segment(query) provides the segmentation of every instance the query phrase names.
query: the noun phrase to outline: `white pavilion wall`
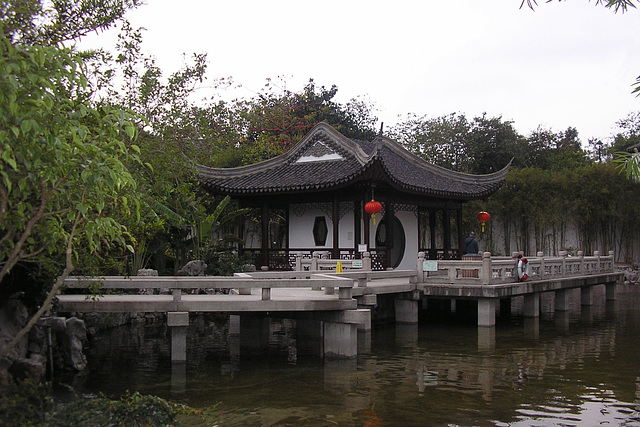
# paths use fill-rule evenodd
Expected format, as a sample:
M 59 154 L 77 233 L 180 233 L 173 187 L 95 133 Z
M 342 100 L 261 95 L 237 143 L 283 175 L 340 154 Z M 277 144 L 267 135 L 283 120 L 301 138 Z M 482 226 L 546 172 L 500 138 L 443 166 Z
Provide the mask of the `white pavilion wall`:
M 415 210 L 408 210 L 407 207 L 400 207 L 396 210 L 395 215 L 402 224 L 405 240 L 405 248 L 404 255 L 400 263 L 396 269 L 416 269 L 418 249 L 418 219 Z M 374 227 L 372 222 L 370 222 L 370 245 L 372 249 L 375 248 L 375 240 L 377 227 L 384 218 L 384 215 L 376 214 L 376 226 Z M 371 220 L 369 216 L 366 216 L 365 219 Z
M 289 247 L 294 249 L 299 248 L 312 248 L 320 251 L 333 249 L 333 222 L 331 216 L 331 203 L 316 203 L 314 204 L 293 204 L 290 206 L 289 219 Z M 341 215 L 339 226 L 339 248 L 354 248 L 354 215 L 351 203 L 341 203 L 340 209 Z M 315 218 L 319 216 L 324 217 L 327 225 L 327 238 L 324 246 L 316 246 L 314 240 L 313 229 Z
M 401 221 L 405 235 L 405 251 L 404 256 L 400 264 L 397 268 L 402 270 L 409 269 L 415 269 L 417 264 L 418 244 L 418 220 L 415 212 L 400 210 L 395 213 L 396 217 Z

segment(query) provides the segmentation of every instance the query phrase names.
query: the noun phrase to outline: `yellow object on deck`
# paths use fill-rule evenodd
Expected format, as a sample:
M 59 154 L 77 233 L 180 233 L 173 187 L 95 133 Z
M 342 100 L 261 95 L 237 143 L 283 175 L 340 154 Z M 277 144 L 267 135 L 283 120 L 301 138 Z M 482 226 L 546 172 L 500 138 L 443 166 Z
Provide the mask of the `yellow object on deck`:
M 341 273 L 343 272 L 342 263 L 341 261 L 338 261 L 336 265 L 336 273 Z

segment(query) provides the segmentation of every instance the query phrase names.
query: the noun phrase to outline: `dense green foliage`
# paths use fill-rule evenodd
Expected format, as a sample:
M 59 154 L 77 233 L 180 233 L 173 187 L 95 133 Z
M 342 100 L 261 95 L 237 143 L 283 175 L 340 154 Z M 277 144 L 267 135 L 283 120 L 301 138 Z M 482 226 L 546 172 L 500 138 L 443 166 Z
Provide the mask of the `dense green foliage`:
M 640 230 L 640 200 L 637 196 L 640 192 L 640 185 L 621 176 L 613 165 L 598 164 L 565 171 L 542 170 L 533 168 L 516 169 L 509 173 L 506 184 L 493 196 L 484 202 L 471 204 L 467 210 L 467 225 L 474 227 L 476 210 L 486 210 L 499 220 L 503 228 L 501 236 L 519 235 L 518 247 L 510 247 L 510 241 L 501 242 L 508 252 L 528 248 L 532 253 L 537 251 L 550 252 L 549 248 L 560 246 L 569 223 L 574 224 L 578 227 L 582 244 L 579 248 L 564 247 L 565 250 L 583 250 L 589 253 L 598 250 L 606 253 L 610 250 L 620 253 L 624 249 L 628 256 L 631 251 L 633 240 L 638 238 L 636 230 Z
M 51 397 L 50 384 L 34 384 L 29 381 L 16 382 L 10 381 L 7 385 L 0 387 L 0 422 L 6 426 L 87 426 L 91 425 L 100 426 L 166 426 L 175 425 L 176 415 L 180 412 L 185 412 L 185 408 L 178 407 L 158 397 L 140 394 L 136 392 L 129 394 L 117 400 L 113 400 L 102 396 L 94 398 L 76 399 L 69 402 L 55 402 Z

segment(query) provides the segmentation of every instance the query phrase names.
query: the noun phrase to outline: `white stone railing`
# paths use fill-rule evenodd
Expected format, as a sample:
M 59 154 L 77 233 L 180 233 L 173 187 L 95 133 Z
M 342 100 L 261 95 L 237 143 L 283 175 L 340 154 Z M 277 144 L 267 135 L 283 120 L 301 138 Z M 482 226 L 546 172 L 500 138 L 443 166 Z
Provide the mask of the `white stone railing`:
M 249 295 L 254 288 L 261 289 L 262 295 L 262 300 L 270 300 L 272 288 L 307 288 L 318 289 L 323 288 L 333 290 L 338 287 L 339 299 L 351 299 L 354 283 L 352 279 L 317 273 L 301 272 L 278 272 L 277 277 L 262 276 L 254 277 L 245 273 L 238 273 L 233 277 L 205 276 L 133 276 L 79 277 L 75 276 L 65 279 L 65 287 L 70 288 L 93 289 L 99 293 L 109 289 L 134 290 L 162 290 L 171 292 L 175 302 L 180 302 L 183 291 L 189 290 L 224 289 L 238 289 L 240 295 Z
M 320 256 L 320 252 L 314 252 L 311 258 L 303 258 L 302 253 L 298 253 L 296 257 L 295 270 L 298 271 L 310 271 L 331 270 L 336 271 L 339 262 L 343 270 L 356 270 L 371 271 L 371 258 L 369 252 L 362 252 L 362 259 L 337 259 L 323 258 Z
M 418 256 L 418 282 L 425 283 L 438 283 L 484 285 L 511 283 L 518 281 L 517 270 L 517 259 L 504 257 L 491 257 L 490 252 L 485 252 L 480 260 L 445 260 L 431 261 L 425 259 L 425 255 L 422 251 Z M 527 257 L 529 266 L 528 281 L 534 281 L 572 277 L 584 276 L 615 272 L 614 256 L 612 251 L 606 256 L 601 256 L 599 252 L 595 251 L 593 256 L 584 256 L 583 252 L 579 251 L 577 256 L 568 256 L 567 252 L 561 251 L 558 257 L 546 257 L 539 251 L 535 257 Z

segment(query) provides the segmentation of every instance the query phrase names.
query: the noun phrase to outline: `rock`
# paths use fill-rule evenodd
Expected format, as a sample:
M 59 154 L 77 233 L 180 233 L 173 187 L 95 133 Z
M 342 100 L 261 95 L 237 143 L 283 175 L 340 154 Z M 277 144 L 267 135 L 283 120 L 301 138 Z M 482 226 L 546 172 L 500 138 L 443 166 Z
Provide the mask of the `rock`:
M 158 276 L 158 271 L 153 269 L 140 269 L 137 271 L 137 275 L 140 276 Z
M 4 302 L 0 308 L 0 349 L 12 340 L 26 324 L 28 320 L 28 312 L 26 307 L 19 299 L 19 295 L 15 294 Z M 9 359 L 18 359 L 25 358 L 27 354 L 28 336 L 25 336 L 7 355 Z
M 83 342 L 86 341 L 86 329 L 85 324 L 82 320 L 75 318 L 69 318 L 66 322 L 66 335 L 63 349 L 66 356 L 66 361 L 74 370 L 81 371 L 85 369 L 87 365 L 86 357 L 83 352 Z
M 1 358 L 0 359 L 0 385 L 4 386 L 8 385 L 11 378 L 9 372 L 9 370 L 13 363 L 12 361 L 5 357 Z
M 22 358 L 15 361 L 14 362 L 10 369 L 12 376 L 19 379 L 30 379 L 35 383 L 39 383 L 44 379 L 46 360 L 42 355 L 35 355 L 31 358 L 27 359 Z
M 207 266 L 208 265 L 201 260 L 194 260 L 190 261 L 178 271 L 177 275 L 182 276 L 204 276 Z

